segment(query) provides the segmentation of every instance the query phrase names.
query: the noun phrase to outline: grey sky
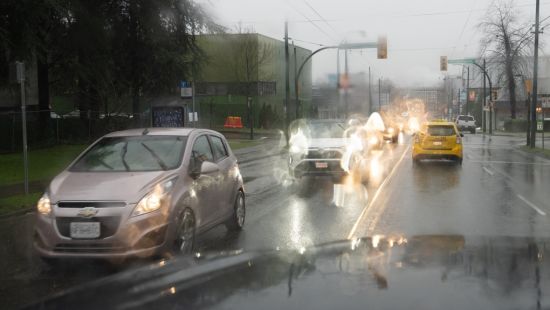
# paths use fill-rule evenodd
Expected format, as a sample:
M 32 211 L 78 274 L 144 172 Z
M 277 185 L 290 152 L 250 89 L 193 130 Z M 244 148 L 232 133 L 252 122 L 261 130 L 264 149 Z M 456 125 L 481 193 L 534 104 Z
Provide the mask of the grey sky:
M 349 60 L 350 72 L 367 71 L 370 65 L 375 79 L 379 76 L 387 77 L 401 85 L 412 85 L 419 86 L 435 84 L 443 76 L 439 69 L 439 56 L 446 55 L 451 59 L 476 56 L 478 52 L 480 35 L 476 27 L 485 15 L 487 8 L 493 0 L 464 0 L 460 1 L 424 0 L 396 0 L 390 1 L 342 0 L 202 0 L 218 22 L 227 27 L 232 28 L 240 22 L 247 27 L 252 26 L 258 32 L 276 38 L 282 39 L 284 35 L 284 20 L 289 19 L 289 35 L 299 45 L 313 50 L 320 47 L 303 41 L 328 45 L 333 45 L 345 40 L 350 42 L 361 41 L 375 41 L 380 33 L 388 36 L 389 54 L 387 60 L 376 60 L 376 50 L 352 51 Z M 325 51 L 313 57 L 313 80 L 322 80 L 330 73 L 336 73 L 336 51 Z M 534 20 L 535 0 L 516 0 L 515 5 L 523 18 Z M 541 18 L 550 15 L 550 1 L 541 1 Z M 449 66 L 449 74 L 460 73 L 460 66 Z M 543 34 L 542 41 L 548 35 Z

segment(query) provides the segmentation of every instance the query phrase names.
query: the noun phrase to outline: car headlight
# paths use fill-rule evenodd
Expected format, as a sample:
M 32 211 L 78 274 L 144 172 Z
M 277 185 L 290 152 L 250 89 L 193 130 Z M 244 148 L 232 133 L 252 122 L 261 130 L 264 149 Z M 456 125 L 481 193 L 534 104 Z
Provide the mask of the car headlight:
M 174 184 L 175 184 L 176 178 L 166 181 L 166 182 L 155 185 L 152 191 L 143 197 L 139 202 L 133 211 L 132 216 L 137 216 L 155 211 L 161 208 L 167 199 L 168 198 L 168 194 L 171 190 Z
M 304 153 L 308 150 L 307 149 L 298 145 L 291 145 L 289 150 L 291 154 L 299 154 Z
M 374 146 L 372 145 L 377 145 L 378 143 L 378 138 L 375 136 L 371 136 L 368 140 L 369 145 Z
M 42 197 L 39 200 L 37 204 L 37 210 L 40 214 L 45 215 L 49 215 L 51 212 L 51 204 L 49 196 L 47 193 L 44 193 Z

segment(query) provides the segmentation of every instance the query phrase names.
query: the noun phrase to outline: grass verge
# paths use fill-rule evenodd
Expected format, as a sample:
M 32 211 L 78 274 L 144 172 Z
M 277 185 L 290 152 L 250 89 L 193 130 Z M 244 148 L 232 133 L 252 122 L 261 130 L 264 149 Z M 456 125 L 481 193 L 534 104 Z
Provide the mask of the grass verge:
M 53 177 L 68 165 L 87 145 L 61 145 L 52 147 L 30 151 L 28 155 L 29 163 L 29 180 L 34 181 L 51 179 Z M 22 153 L 15 153 L 13 154 L 4 154 L 0 155 L 0 181 L 0 186 L 21 183 L 23 182 L 23 166 Z
M 250 147 L 258 145 L 262 143 L 262 141 L 260 140 L 245 140 L 229 139 L 228 142 L 232 150 L 236 150 L 238 149 Z
M 548 159 L 550 159 L 550 149 L 546 149 L 538 148 L 539 147 L 533 148 L 533 149 L 527 146 L 523 146 L 519 148 L 526 152 L 531 153 L 542 156 Z
M 35 193 L 31 193 L 28 195 L 18 195 L 12 196 L 5 198 L 0 199 L 0 215 L 3 215 L 34 206 L 41 196 L 42 194 L 40 191 Z

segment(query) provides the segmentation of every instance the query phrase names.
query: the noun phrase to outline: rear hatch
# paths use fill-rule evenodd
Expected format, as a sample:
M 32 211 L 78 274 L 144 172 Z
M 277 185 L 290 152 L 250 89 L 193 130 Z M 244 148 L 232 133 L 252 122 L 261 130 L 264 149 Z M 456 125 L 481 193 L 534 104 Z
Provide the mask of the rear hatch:
M 457 137 L 454 127 L 451 125 L 428 125 L 422 141 L 422 148 L 427 149 L 431 149 L 442 150 L 451 149 L 455 146 Z

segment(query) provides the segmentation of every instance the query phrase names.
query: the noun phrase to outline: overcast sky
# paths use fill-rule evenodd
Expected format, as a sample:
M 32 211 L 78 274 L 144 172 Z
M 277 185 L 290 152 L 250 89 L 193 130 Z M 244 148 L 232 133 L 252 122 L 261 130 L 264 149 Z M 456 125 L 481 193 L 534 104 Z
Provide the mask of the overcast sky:
M 387 35 L 389 50 L 388 60 L 378 60 L 374 49 L 351 52 L 349 60 L 350 72 L 366 72 L 370 65 L 374 80 L 380 76 L 389 78 L 402 86 L 427 86 L 435 84 L 443 76 L 439 69 L 439 57 L 444 54 L 451 59 L 478 56 L 480 34 L 477 26 L 486 14 L 487 9 L 494 0 L 389 0 L 385 1 L 355 0 L 201 0 L 219 23 L 229 28 L 233 28 L 240 22 L 243 27 L 252 27 L 259 33 L 280 39 L 284 38 L 284 22 L 286 18 L 289 22 L 289 37 L 294 38 L 298 45 L 313 50 L 320 46 L 314 44 L 333 45 L 341 42 L 376 41 L 378 35 Z M 328 74 L 336 72 L 336 51 L 326 51 L 313 56 L 313 81 L 324 80 Z M 523 19 L 532 19 L 534 24 L 535 8 L 535 0 L 515 0 L 515 4 Z M 541 1 L 541 19 L 550 15 L 550 1 Z M 460 66 L 449 66 L 449 74 L 459 74 Z M 543 34 L 541 40 L 547 39 L 548 35 Z

